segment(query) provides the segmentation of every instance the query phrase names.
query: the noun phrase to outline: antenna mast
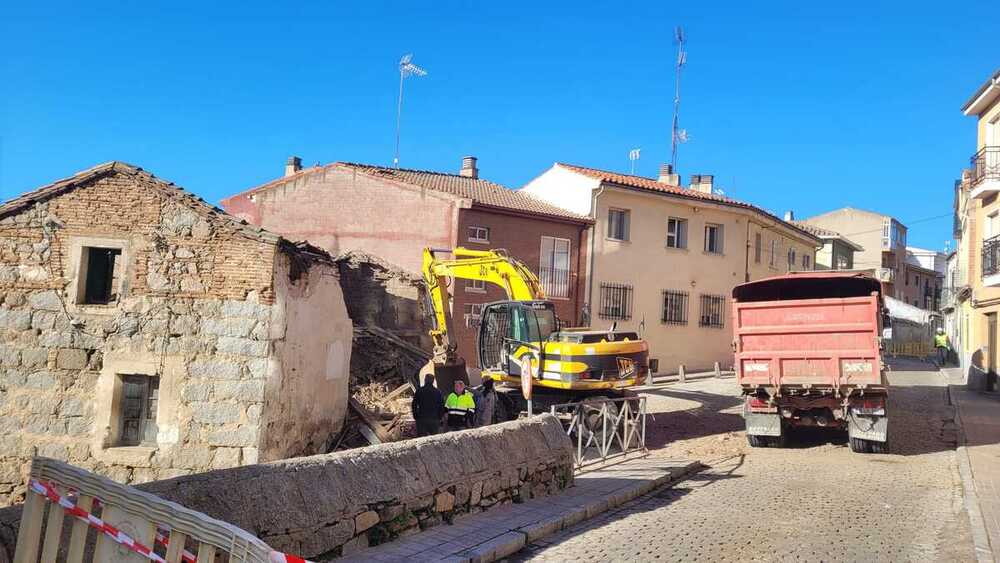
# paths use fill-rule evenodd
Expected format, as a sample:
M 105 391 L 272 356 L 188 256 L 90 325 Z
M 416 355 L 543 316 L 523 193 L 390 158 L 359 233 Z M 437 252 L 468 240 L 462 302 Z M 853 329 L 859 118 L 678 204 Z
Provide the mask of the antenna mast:
M 674 107 L 672 124 L 671 163 L 673 169 L 676 171 L 678 146 L 687 140 L 687 134 L 685 130 L 679 128 L 679 115 L 681 74 L 682 68 L 686 62 L 686 53 L 684 49 L 685 36 L 681 26 L 677 26 L 675 30 L 675 38 L 678 48 L 677 50 Z
M 406 54 L 401 59 L 399 63 L 399 72 L 400 76 L 399 89 L 397 108 L 396 133 L 395 153 L 393 162 L 394 168 L 399 169 L 399 150 L 400 138 L 401 118 L 404 78 L 411 76 L 426 76 L 427 72 L 420 67 L 412 63 L 413 54 Z

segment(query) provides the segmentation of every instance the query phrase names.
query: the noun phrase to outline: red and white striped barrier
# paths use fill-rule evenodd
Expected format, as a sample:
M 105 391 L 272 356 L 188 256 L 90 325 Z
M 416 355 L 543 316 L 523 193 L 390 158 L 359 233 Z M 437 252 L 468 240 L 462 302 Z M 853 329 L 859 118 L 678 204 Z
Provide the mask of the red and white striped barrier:
M 75 502 L 60 494 L 53 485 L 32 478 L 29 482 L 30 490 L 42 496 L 48 500 L 64 509 L 65 513 L 83 521 L 116 542 L 152 561 L 167 563 L 164 559 L 150 548 L 132 538 L 127 534 L 90 513 L 78 507 Z M 272 563 L 314 563 L 293 555 L 272 551 L 270 557 Z M 167 547 L 169 541 L 168 535 L 158 529 L 155 538 L 155 542 Z M 195 555 L 185 549 L 182 553 L 182 560 L 186 563 L 195 563 L 197 559 Z

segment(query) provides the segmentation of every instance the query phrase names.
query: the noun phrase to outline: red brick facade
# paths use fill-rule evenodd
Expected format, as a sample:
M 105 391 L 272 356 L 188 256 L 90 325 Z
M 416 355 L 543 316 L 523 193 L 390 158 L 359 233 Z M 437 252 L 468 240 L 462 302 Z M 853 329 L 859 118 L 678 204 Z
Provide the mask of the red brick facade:
M 228 212 L 290 239 L 306 240 L 334 254 L 357 250 L 372 254 L 414 273 L 420 272 L 423 247 L 448 248 L 463 246 L 476 249 L 503 248 L 538 273 L 543 235 L 569 241 L 569 271 L 558 275 L 565 297 L 553 297 L 559 317 L 568 325 L 578 325 L 585 292 L 583 272 L 586 262 L 588 220 L 584 218 L 554 217 L 523 211 L 486 206 L 460 193 L 441 191 L 361 172 L 348 166 L 335 164 L 306 170 L 223 200 L 222 205 Z M 452 290 L 454 321 L 459 351 L 470 366 L 478 366 L 475 320 L 466 322 L 467 306 L 505 299 L 501 288 L 466 291 L 467 282 L 459 279 Z M 468 231 L 470 225 L 489 229 L 488 243 L 469 242 Z M 437 174 L 452 182 L 481 182 L 477 179 Z

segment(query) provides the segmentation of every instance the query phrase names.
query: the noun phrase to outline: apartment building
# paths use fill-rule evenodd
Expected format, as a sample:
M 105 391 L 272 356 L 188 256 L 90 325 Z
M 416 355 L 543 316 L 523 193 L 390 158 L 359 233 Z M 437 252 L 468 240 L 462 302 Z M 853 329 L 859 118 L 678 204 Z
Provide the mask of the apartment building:
M 605 327 L 616 323 L 621 328 L 638 331 L 650 342 L 651 356 L 662 373 L 675 372 L 682 363 L 689 369 L 710 369 L 715 361 L 727 367 L 732 364 L 730 304 L 732 288 L 743 282 L 797 270 L 812 270 L 820 238 L 753 205 L 715 194 L 711 175 L 693 175 L 689 187 L 680 187 L 680 178 L 666 165 L 655 179 L 567 164 L 557 163 L 522 188 L 526 193 L 573 212 L 594 217 L 588 256 L 586 298 L 593 327 Z
M 939 311 L 941 303 L 942 290 L 946 275 L 947 254 L 939 251 L 908 246 L 906 250 L 906 278 L 912 278 L 915 290 L 915 298 L 918 302 L 916 306 L 933 311 Z
M 854 270 L 854 253 L 864 251 L 863 247 L 852 241 L 838 232 L 799 221 L 794 221 L 790 212 L 786 216 L 786 220 L 791 220 L 793 224 L 805 230 L 820 239 L 823 245 L 815 254 L 815 270 Z
M 969 300 L 967 349 L 968 363 L 987 375 L 985 385 L 991 389 L 996 389 L 997 357 L 997 317 L 1000 312 L 1000 203 L 997 198 L 1000 193 L 1000 70 L 998 70 L 981 85 L 961 108 L 963 114 L 977 119 L 976 149 L 970 160 L 970 170 L 964 173 L 956 200 L 957 222 L 964 224 L 958 249 L 967 251 L 967 257 L 960 254 L 960 260 L 967 259 L 966 277 L 971 293 Z M 970 378 L 975 370 L 969 370 Z
M 480 177 L 476 157 L 464 157 L 457 174 L 341 162 L 303 169 L 297 156 L 288 159 L 283 177 L 224 199 L 221 205 L 232 214 L 287 237 L 306 240 L 336 255 L 355 250 L 375 255 L 410 272 L 420 274 L 423 249 L 463 246 L 475 249 L 504 249 L 538 273 L 547 297 L 555 302 L 558 317 L 569 326 L 580 323 L 582 276 L 579 269 L 587 249 L 587 234 L 591 219 L 531 197 Z M 502 289 L 473 281 L 457 280 L 451 289 L 455 334 L 451 335 L 470 368 L 478 365 L 476 341 L 482 304 L 507 298 Z

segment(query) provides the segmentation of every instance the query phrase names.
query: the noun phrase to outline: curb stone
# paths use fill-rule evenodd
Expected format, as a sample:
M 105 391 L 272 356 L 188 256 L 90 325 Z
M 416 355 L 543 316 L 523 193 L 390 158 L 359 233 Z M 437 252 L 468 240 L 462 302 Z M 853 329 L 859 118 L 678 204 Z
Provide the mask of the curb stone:
M 946 386 L 948 401 L 955 409 L 955 419 L 959 444 L 956 449 L 960 475 L 962 480 L 965 497 L 964 506 L 969 517 L 977 562 L 982 563 L 991 563 L 996 561 L 989 539 L 977 494 L 976 487 L 967 448 L 967 442 L 959 403 L 952 398 L 951 383 Z
M 564 515 L 522 526 L 451 556 L 447 556 L 439 560 L 451 563 L 490 563 L 518 552 L 527 545 L 622 505 L 648 493 L 655 489 L 675 484 L 707 468 L 699 461 L 693 461 L 677 471 L 638 485 L 613 497 L 599 500 L 582 507 L 568 511 Z

